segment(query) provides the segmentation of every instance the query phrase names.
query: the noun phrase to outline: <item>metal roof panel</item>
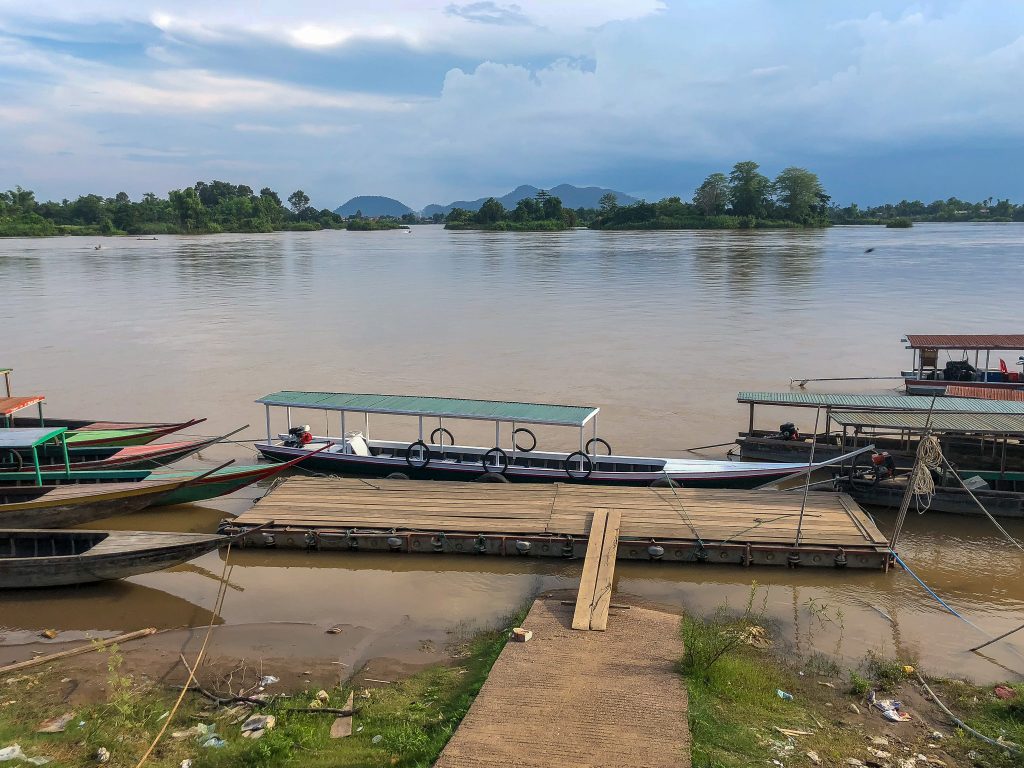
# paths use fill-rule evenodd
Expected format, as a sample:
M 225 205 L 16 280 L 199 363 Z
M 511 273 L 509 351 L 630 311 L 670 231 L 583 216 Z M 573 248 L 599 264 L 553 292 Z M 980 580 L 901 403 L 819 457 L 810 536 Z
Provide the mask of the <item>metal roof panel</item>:
M 910 347 L 915 348 L 927 348 L 969 350 L 1024 350 L 1024 334 L 907 334 L 906 338 Z
M 936 397 L 903 395 L 899 394 L 882 395 L 793 392 L 764 392 L 744 391 L 737 394 L 737 402 L 792 407 L 825 407 L 837 410 L 928 411 L 934 401 L 934 411 L 941 412 L 1019 414 L 1024 414 L 1024 402 L 999 401 L 943 396 Z
M 480 420 L 545 424 L 564 426 L 584 426 L 600 409 L 587 406 L 547 404 L 437 397 L 362 393 L 345 393 L 282 391 L 260 398 L 257 402 L 268 405 L 342 411 L 471 419 Z
M 1024 435 L 1024 415 L 1002 414 L 973 414 L 933 412 L 929 422 L 929 414 L 925 412 L 909 412 L 875 411 L 871 412 L 844 411 L 832 413 L 832 420 L 843 426 L 870 427 L 892 429 L 908 429 L 914 431 L 922 431 L 929 425 L 933 431 L 942 432 L 978 433 L 992 435 Z

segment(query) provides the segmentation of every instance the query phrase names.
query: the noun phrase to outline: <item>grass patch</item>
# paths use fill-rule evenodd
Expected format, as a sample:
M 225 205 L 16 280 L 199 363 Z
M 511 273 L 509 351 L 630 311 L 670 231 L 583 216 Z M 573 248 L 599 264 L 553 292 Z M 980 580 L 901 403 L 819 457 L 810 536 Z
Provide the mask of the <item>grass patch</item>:
M 307 706 L 317 692 L 308 690 L 253 711 L 277 716 L 277 725 L 256 741 L 241 738 L 238 719 L 249 713 L 244 710 L 214 710 L 198 695 L 189 694 L 148 764 L 157 768 L 177 768 L 183 759 L 192 759 L 194 768 L 275 768 L 279 766 L 324 767 L 328 766 L 424 768 L 432 764 L 471 705 L 508 637 L 504 629 L 479 633 L 458 648 L 459 666 L 433 666 L 407 679 L 382 688 L 355 690 L 354 735 L 340 740 L 329 739 L 332 715 L 288 712 L 290 708 Z M 67 674 L 55 664 L 39 672 L 0 680 L 0 748 L 18 743 L 27 755 L 52 758 L 50 765 L 83 768 L 96 765 L 95 755 L 101 746 L 111 751 L 110 768 L 132 768 L 160 729 L 177 693 L 123 673 L 120 655 L 116 647 L 109 651 L 104 703 L 78 709 L 65 704 Z M 223 747 L 202 747 L 194 736 L 172 739 L 171 732 L 184 731 L 198 723 L 211 724 L 225 742 Z M 76 713 L 65 733 L 35 734 L 39 722 L 72 710 Z M 343 708 L 351 687 L 332 688 L 324 707 Z

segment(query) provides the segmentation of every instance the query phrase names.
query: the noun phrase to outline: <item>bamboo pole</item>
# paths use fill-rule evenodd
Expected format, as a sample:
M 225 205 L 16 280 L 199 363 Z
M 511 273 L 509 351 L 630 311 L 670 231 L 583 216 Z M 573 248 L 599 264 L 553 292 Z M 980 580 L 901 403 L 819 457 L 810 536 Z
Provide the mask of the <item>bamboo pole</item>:
M 155 627 L 151 627 L 78 647 L 64 651 L 39 657 L 5 666 L 0 668 L 0 673 L 6 673 L 18 671 L 46 663 L 63 659 L 93 651 L 101 650 L 110 645 L 117 644 L 149 636 L 154 634 L 158 631 Z

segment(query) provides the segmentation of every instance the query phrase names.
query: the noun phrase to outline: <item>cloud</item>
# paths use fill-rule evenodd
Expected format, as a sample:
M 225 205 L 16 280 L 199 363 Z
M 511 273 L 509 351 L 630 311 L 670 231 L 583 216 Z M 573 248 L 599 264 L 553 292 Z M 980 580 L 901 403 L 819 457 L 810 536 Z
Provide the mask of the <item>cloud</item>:
M 472 22 L 501 25 L 532 25 L 531 21 L 517 4 L 511 4 L 504 6 L 488 0 L 460 5 L 453 3 L 445 7 L 445 13 L 450 16 L 456 16 Z
M 0 138 L 8 149 L 4 176 L 24 185 L 52 183 L 57 197 L 123 173 L 149 188 L 187 184 L 217 168 L 254 174 L 241 182 L 306 188 L 329 204 L 372 187 L 419 204 L 448 197 L 472 197 L 526 183 L 574 181 L 616 185 L 628 192 L 689 194 L 703 172 L 754 157 L 769 169 L 796 163 L 829 168 L 838 187 L 864 173 L 864 158 L 908 155 L 928 149 L 933 159 L 974 148 L 1012 146 L 1024 137 L 1024 101 L 1016 92 L 1024 62 L 1024 5 L 970 0 L 765 3 L 761 0 L 662 3 L 651 0 L 383 1 L 342 8 L 331 2 L 262 2 L 257 13 L 251 7 L 182 0 L 161 8 L 112 0 L 39 0 L 31 6 L 0 5 Z M 75 151 L 75 162 L 53 162 L 61 151 Z M 144 136 L 149 151 L 128 145 Z M 969 177 L 969 164 L 960 162 L 958 174 Z

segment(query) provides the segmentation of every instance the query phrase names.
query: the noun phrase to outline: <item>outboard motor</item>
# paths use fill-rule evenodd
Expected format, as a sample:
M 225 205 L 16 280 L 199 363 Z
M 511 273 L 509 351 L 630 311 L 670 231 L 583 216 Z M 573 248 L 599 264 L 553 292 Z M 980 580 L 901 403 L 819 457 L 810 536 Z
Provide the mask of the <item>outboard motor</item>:
M 896 471 L 896 465 L 895 461 L 888 452 L 881 452 L 873 453 L 871 459 L 875 476 L 875 483 L 882 479 L 893 477 Z
M 285 441 L 285 445 L 289 447 L 304 447 L 312 441 L 313 437 L 309 425 L 303 425 L 290 428 L 288 432 L 289 437 Z
M 798 428 L 791 421 L 780 425 L 779 432 L 775 437 L 777 439 L 788 441 L 800 440 L 801 438 Z

